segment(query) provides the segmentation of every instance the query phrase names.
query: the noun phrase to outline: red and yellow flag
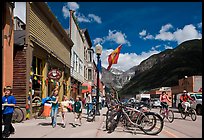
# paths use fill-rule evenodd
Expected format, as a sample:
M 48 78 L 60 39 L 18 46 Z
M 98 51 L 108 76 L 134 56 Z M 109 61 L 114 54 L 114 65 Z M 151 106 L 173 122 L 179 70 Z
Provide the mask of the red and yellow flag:
M 119 45 L 108 57 L 109 66 L 108 66 L 107 70 L 111 70 L 110 69 L 112 65 L 113 64 L 117 64 L 117 63 L 119 56 L 122 45 Z

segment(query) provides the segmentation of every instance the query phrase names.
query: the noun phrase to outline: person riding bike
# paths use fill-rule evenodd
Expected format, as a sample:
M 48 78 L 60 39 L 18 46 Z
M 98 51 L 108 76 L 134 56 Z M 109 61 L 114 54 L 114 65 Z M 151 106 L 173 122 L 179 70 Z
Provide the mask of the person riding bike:
M 160 96 L 160 100 L 162 108 L 165 108 L 167 111 L 168 107 L 167 100 L 168 102 L 172 102 L 171 101 L 166 93 L 166 91 L 162 91 L 162 94 Z
M 190 107 L 189 99 L 190 100 L 194 101 L 190 96 L 190 94 L 185 90 L 184 90 L 182 95 L 180 97 L 181 104 L 184 109 L 185 109 L 184 112 L 186 112 L 188 107 Z

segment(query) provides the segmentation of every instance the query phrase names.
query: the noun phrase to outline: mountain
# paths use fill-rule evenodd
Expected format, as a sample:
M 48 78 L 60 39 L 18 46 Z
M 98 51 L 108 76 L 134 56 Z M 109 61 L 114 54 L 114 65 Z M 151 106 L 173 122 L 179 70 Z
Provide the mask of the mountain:
M 140 65 L 134 67 L 135 69 L 135 74 L 133 78 L 126 84 L 122 88 L 119 93 L 122 94 L 134 94 L 139 92 L 143 90 L 148 90 L 159 87 L 164 87 L 162 86 L 169 87 L 177 85 L 178 85 L 178 80 L 182 78 L 186 75 L 187 76 L 198 75 L 202 75 L 202 39 L 194 39 L 196 40 L 192 40 L 181 43 L 180 45 L 173 49 L 168 49 L 158 54 L 153 55 L 151 56 L 147 59 L 141 62 Z

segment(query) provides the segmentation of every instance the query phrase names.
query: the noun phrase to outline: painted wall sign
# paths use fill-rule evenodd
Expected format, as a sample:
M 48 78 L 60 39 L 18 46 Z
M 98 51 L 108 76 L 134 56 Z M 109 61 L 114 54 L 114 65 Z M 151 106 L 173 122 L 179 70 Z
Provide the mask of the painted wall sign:
M 57 69 L 51 69 L 48 73 L 48 78 L 55 80 L 59 80 L 60 79 L 62 75 L 61 71 L 60 71 Z

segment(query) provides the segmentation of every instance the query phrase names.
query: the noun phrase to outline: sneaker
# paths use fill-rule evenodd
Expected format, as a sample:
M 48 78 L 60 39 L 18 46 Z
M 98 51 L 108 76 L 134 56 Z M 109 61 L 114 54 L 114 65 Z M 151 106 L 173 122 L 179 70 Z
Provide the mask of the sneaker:
M 11 132 L 9 133 L 11 134 L 15 134 L 15 131 Z
M 74 125 L 73 123 L 73 127 L 76 127 L 75 123 Z
M 67 126 L 64 124 L 63 123 L 62 128 L 65 128 Z
M 56 124 L 52 125 L 53 128 L 57 127 L 56 126 Z

